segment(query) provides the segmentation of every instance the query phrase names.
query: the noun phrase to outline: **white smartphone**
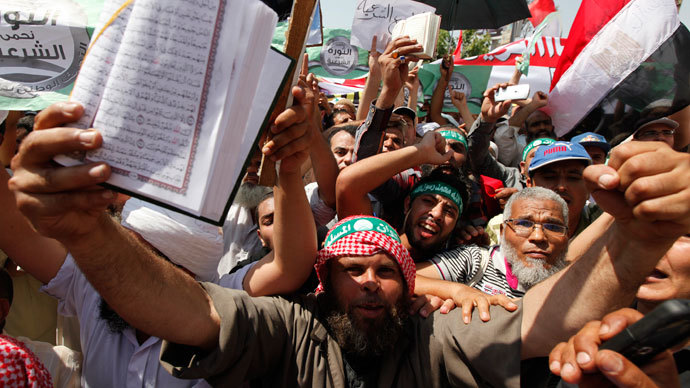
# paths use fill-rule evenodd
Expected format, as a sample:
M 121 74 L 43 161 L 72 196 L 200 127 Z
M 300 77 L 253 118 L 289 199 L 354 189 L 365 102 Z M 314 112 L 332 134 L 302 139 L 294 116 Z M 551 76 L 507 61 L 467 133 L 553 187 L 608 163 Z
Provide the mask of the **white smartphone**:
M 521 84 L 519 85 L 512 85 L 505 88 L 499 88 L 496 92 L 494 96 L 494 101 L 519 100 L 523 100 L 529 97 L 530 89 L 530 84 Z

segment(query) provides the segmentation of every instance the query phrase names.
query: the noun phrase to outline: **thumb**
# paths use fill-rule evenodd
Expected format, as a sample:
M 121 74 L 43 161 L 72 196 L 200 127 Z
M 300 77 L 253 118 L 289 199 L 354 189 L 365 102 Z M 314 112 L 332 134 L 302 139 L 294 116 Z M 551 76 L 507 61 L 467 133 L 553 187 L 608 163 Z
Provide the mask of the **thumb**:
M 599 371 L 617 387 L 629 387 L 652 388 L 656 388 L 659 386 L 650 379 L 651 378 L 630 361 L 618 353 L 608 350 L 602 350 L 597 353 L 596 358 L 596 363 Z
M 618 219 L 624 220 L 632 217 L 632 210 L 627 204 L 623 192 L 619 191 L 620 179 L 619 175 L 615 169 L 605 165 L 593 165 L 586 168 L 583 173 L 583 177 L 586 183 L 588 189 L 598 205 L 606 212 Z

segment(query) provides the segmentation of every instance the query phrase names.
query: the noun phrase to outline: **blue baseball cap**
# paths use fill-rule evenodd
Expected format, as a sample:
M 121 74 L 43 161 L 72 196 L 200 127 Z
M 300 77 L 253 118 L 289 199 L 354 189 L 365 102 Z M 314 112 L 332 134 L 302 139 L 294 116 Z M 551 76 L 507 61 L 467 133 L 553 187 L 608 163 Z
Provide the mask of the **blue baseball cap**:
M 600 148 L 608 153 L 611 147 L 608 143 L 605 137 L 599 134 L 592 132 L 587 132 L 573 137 L 571 140 L 572 143 L 578 143 L 584 146 L 595 146 Z
M 550 164 L 562 161 L 575 160 L 580 160 L 586 163 L 586 165 L 590 165 L 593 161 L 583 146 L 577 143 L 559 141 L 549 145 L 545 145 L 538 147 L 535 155 L 530 164 L 528 171 L 530 177 L 533 175 L 535 170 Z

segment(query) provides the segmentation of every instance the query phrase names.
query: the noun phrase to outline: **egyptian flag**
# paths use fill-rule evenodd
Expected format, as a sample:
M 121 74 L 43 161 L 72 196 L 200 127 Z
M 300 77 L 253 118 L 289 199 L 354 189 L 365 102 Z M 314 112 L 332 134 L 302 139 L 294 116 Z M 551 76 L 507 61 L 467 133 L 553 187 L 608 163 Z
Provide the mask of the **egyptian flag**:
M 675 0 L 583 0 L 574 21 L 565 47 L 553 77 L 547 111 L 551 116 L 558 135 L 563 136 L 604 100 L 609 101 L 619 100 L 641 112 L 652 103 L 669 105 L 670 114 L 690 105 L 690 32 L 679 21 Z
M 528 7 L 530 12 L 532 16 L 529 20 L 531 22 L 532 26 L 536 28 L 549 14 L 556 11 L 556 9 L 553 0 L 535 0 L 528 5 Z

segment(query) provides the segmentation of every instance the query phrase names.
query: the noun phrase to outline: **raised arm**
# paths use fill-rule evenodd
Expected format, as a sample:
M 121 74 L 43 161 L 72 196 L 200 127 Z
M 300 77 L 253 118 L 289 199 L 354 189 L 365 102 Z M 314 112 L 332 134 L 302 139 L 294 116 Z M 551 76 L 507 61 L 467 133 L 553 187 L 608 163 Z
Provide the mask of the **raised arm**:
M 445 151 L 445 141 L 439 133 L 429 131 L 419 143 L 390 152 L 375 155 L 352 164 L 341 171 L 336 184 L 336 197 L 338 217 L 342 219 L 350 215 L 367 214 L 372 214 L 371 205 L 367 195 L 396 174 L 409 168 L 427 163 L 436 164 L 442 164 L 449 160 L 453 150 Z
M 451 101 L 454 106 L 458 111 L 463 120 L 466 125 L 466 128 L 471 128 L 475 120 L 467 104 L 467 99 L 464 93 L 457 91 L 453 90 L 451 85 L 448 85 L 448 89 L 451 97 Z
M 367 117 L 370 105 L 376 98 L 378 94 L 381 81 L 381 69 L 378 60 L 380 53 L 376 50 L 377 44 L 377 37 L 375 34 L 372 39 L 372 44 L 368 59 L 369 75 L 367 78 L 364 89 L 361 96 L 356 116 L 356 120 L 363 120 Z
M 181 344 L 210 348 L 216 345 L 219 332 L 219 317 L 207 293 L 188 275 L 145 248 L 105 213 L 104 209 L 113 199 L 113 193 L 97 185 L 110 177 L 110 167 L 102 162 L 72 167 L 55 167 L 51 161 L 55 155 L 69 152 L 92 150 L 101 146 L 102 138 L 97 131 L 71 128 L 53 128 L 31 133 L 20 147 L 20 152 L 13 160 L 14 176 L 10 179 L 9 187 L 14 191 L 19 208 L 39 232 L 62 242 L 74 257 L 80 268 L 99 293 L 118 314 L 133 326 L 146 333 Z M 305 119 L 308 107 L 296 105 L 283 112 L 272 129 L 275 135 L 262 152 L 275 160 L 282 160 L 287 154 L 306 153 L 309 142 L 305 126 L 296 125 L 299 118 Z M 293 88 L 293 93 L 299 102 L 304 93 L 302 88 Z M 285 167 L 290 172 L 299 168 L 287 158 Z M 74 121 L 79 115 L 56 121 L 55 125 Z
M 607 165 L 588 166 L 584 175 L 597 202 L 606 212 L 576 238 L 567 258 L 574 262 L 566 269 L 530 289 L 525 296 L 522 326 L 522 357 L 527 358 L 546 355 L 557 343 L 570 337 L 589 320 L 598 319 L 610 311 L 627 306 L 631 303 L 639 286 L 676 239 L 690 231 L 690 188 L 687 184 L 690 180 L 690 155 L 673 151 L 669 146 L 659 142 L 630 142 L 615 148 Z
M 509 119 L 509 125 L 516 127 L 522 127 L 529 116 L 531 114 L 537 110 L 546 106 L 548 102 L 548 96 L 545 92 L 537 91 L 530 102 L 522 107 L 520 110 Z
M 453 56 L 448 57 L 444 57 L 440 66 L 440 71 L 441 75 L 433 92 L 430 104 L 429 115 L 431 120 L 441 125 L 448 124 L 447 120 L 441 116 L 443 106 L 445 90 L 448 88 L 449 82 L 452 76 L 454 65 Z
M 258 296 L 288 294 L 296 291 L 308 278 L 314 265 L 317 253 L 316 229 L 314 220 L 301 178 L 299 167 L 307 157 L 307 152 L 301 151 L 283 158 L 274 192 L 274 216 L 273 235 L 274 249 L 249 270 L 243 281 L 243 288 L 250 296 Z M 313 131 L 313 123 L 306 119 L 319 111 L 314 103 L 319 91 L 306 87 L 311 78 L 307 77 L 301 84 L 305 95 L 298 98 L 308 110 L 304 112 L 296 111 L 286 111 L 292 115 L 282 114 L 276 121 L 277 126 L 287 127 L 289 123 L 301 123 L 292 126 L 293 130 L 300 126 L 306 127 L 299 132 L 310 133 L 312 137 L 317 137 L 325 144 L 320 133 Z M 310 155 L 314 158 L 314 139 L 311 140 Z M 318 159 L 313 161 L 315 171 L 318 164 L 326 162 Z M 333 166 L 337 169 L 333 156 L 327 148 Z

